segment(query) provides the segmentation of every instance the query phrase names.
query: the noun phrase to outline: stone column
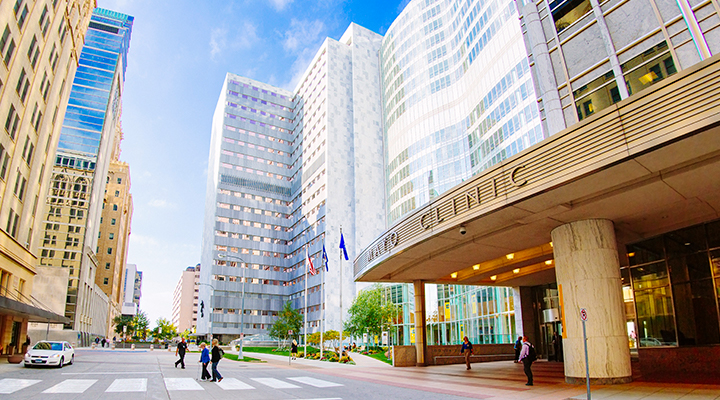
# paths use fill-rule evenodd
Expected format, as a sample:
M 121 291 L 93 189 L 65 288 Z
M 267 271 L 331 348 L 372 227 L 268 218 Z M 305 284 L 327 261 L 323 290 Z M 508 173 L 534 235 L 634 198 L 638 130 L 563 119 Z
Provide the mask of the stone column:
M 517 336 L 512 338 L 514 343 L 518 336 L 527 336 L 530 342 L 537 346 L 538 342 L 537 332 L 539 332 L 539 322 L 533 306 L 532 289 L 531 287 L 513 287 L 516 331 Z
M 560 226 L 552 231 L 552 238 L 556 267 L 556 274 L 558 286 L 562 285 L 564 300 L 565 331 L 568 337 L 563 340 L 565 374 L 567 383 L 576 383 L 585 382 L 585 362 L 582 323 L 579 309 L 584 308 L 588 311 L 587 330 L 590 381 L 597 384 L 609 384 L 626 383 L 632 381 L 631 374 L 630 355 L 625 325 L 625 317 L 616 240 L 613 222 L 609 220 L 593 219 L 573 222 Z
M 415 334 L 416 356 L 416 366 L 427 366 L 425 358 L 427 349 L 426 336 L 426 324 L 425 301 L 425 283 L 422 281 L 414 281 L 415 303 Z

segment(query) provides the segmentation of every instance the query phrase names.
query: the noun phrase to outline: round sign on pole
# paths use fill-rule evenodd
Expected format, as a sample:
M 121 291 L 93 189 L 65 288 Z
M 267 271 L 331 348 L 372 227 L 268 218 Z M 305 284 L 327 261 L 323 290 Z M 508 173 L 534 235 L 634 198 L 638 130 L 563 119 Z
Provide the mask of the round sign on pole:
M 587 321 L 588 319 L 588 314 L 586 309 L 584 308 L 583 307 L 580 311 L 580 316 L 582 321 Z
M 291 331 L 290 329 L 288 332 L 288 335 L 292 335 L 293 333 L 292 329 Z

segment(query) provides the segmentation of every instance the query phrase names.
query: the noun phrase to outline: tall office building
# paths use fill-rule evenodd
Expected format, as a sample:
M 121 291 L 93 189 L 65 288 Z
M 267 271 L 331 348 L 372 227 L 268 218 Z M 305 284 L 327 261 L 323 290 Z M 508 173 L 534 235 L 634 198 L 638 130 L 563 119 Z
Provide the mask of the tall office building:
M 44 198 L 47 192 L 57 143 L 69 96 L 68 86 L 75 76 L 79 54 L 95 2 L 91 0 L 50 1 L 2 0 L 0 4 L 0 109 L 5 132 L 0 135 L 0 255 L 0 295 L 9 309 L 0 310 L 0 346 L 5 354 L 21 351 L 20 343 L 26 336 L 29 316 L 35 321 L 64 323 L 63 310 L 54 308 L 40 296 L 35 296 L 34 285 L 44 283 L 43 278 L 36 279 L 36 260 L 39 250 L 43 219 L 35 217 L 42 212 Z M 48 304 L 50 311 L 46 310 L 39 304 Z
M 135 300 L 136 291 L 140 292 L 141 280 L 141 274 L 137 269 L 137 265 L 133 264 L 126 264 L 124 272 L 122 296 L 123 296 L 122 311 L 121 310 L 122 315 L 129 315 L 133 316 L 137 314 L 139 303 L 139 292 L 138 294 L 138 301 Z
M 213 119 L 205 215 L 202 262 L 200 298 L 207 312 L 198 321 L 198 333 L 220 335 L 223 339 L 237 337 L 241 330 L 246 334 L 266 334 L 285 301 L 292 300 L 293 307 L 308 315 L 308 333 L 320 330 L 324 304 L 326 329 L 341 329 L 340 303 L 347 310 L 356 292 L 348 260 L 340 268 L 339 249 L 341 227 L 351 257 L 384 227 L 384 195 L 376 186 L 383 181 L 381 108 L 378 55 L 381 37 L 353 23 L 338 41 L 328 38 L 319 49 L 293 93 L 232 74 L 227 75 Z M 329 257 L 329 272 L 309 277 L 307 308 L 304 300 L 306 251 L 318 270 L 322 269 L 323 244 Z M 325 282 L 325 298 L 321 298 L 323 278 Z M 244 317 L 241 298 L 245 290 Z
M 103 307 L 107 315 L 108 304 L 96 303 L 94 292 L 101 290 L 95 284 L 95 277 L 98 266 L 96 251 L 107 174 L 112 152 L 116 145 L 116 130 L 120 120 L 122 96 L 133 17 L 107 10 L 94 9 L 78 66 L 78 72 L 73 82 L 68 106 L 57 148 L 57 155 L 52 165 L 53 171 L 52 186 L 47 197 L 44 240 L 39 264 L 44 267 L 68 269 L 67 291 L 57 293 L 57 301 L 64 303 L 64 314 L 72 321 L 63 328 L 79 333 L 83 341 L 88 341 L 91 335 L 104 335 L 107 330 L 107 316 L 101 320 L 91 316 Z
M 200 264 L 194 267 L 188 267 L 183 271 L 174 291 L 173 296 L 171 323 L 176 327 L 178 332 L 181 333 L 187 330 L 193 331 L 197 323 L 197 316 L 199 301 L 199 290 Z
M 96 252 L 98 264 L 95 278 L 95 282 L 109 298 L 108 323 L 108 336 L 111 336 L 113 329 L 112 322 L 115 317 L 122 314 L 123 271 L 125 266 L 129 243 L 133 210 L 133 202 L 130 190 L 131 186 L 129 164 L 119 161 L 114 154 L 113 159 L 110 163 L 106 181 L 106 187 L 103 202 Z

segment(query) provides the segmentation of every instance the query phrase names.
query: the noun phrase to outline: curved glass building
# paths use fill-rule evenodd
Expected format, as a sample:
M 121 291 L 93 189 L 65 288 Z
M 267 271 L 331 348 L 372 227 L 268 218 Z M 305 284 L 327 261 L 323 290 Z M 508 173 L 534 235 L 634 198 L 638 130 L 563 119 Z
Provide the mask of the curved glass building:
M 390 226 L 401 217 L 473 175 L 541 140 L 544 136 L 515 3 L 509 0 L 416 0 L 410 2 L 391 26 L 384 38 L 381 51 L 381 65 L 385 135 L 387 222 Z

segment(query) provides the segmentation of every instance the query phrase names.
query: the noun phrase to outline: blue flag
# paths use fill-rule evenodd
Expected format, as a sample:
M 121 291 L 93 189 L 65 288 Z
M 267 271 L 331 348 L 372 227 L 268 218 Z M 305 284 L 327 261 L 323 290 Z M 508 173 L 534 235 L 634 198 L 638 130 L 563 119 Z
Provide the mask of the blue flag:
M 326 269 L 326 272 L 329 272 L 328 261 L 328 257 L 325 248 L 325 247 L 323 243 L 323 248 L 322 257 L 324 265 Z
M 342 249 L 342 253 L 344 256 L 345 260 L 349 260 L 346 247 L 344 240 L 343 234 L 341 232 L 340 249 Z

